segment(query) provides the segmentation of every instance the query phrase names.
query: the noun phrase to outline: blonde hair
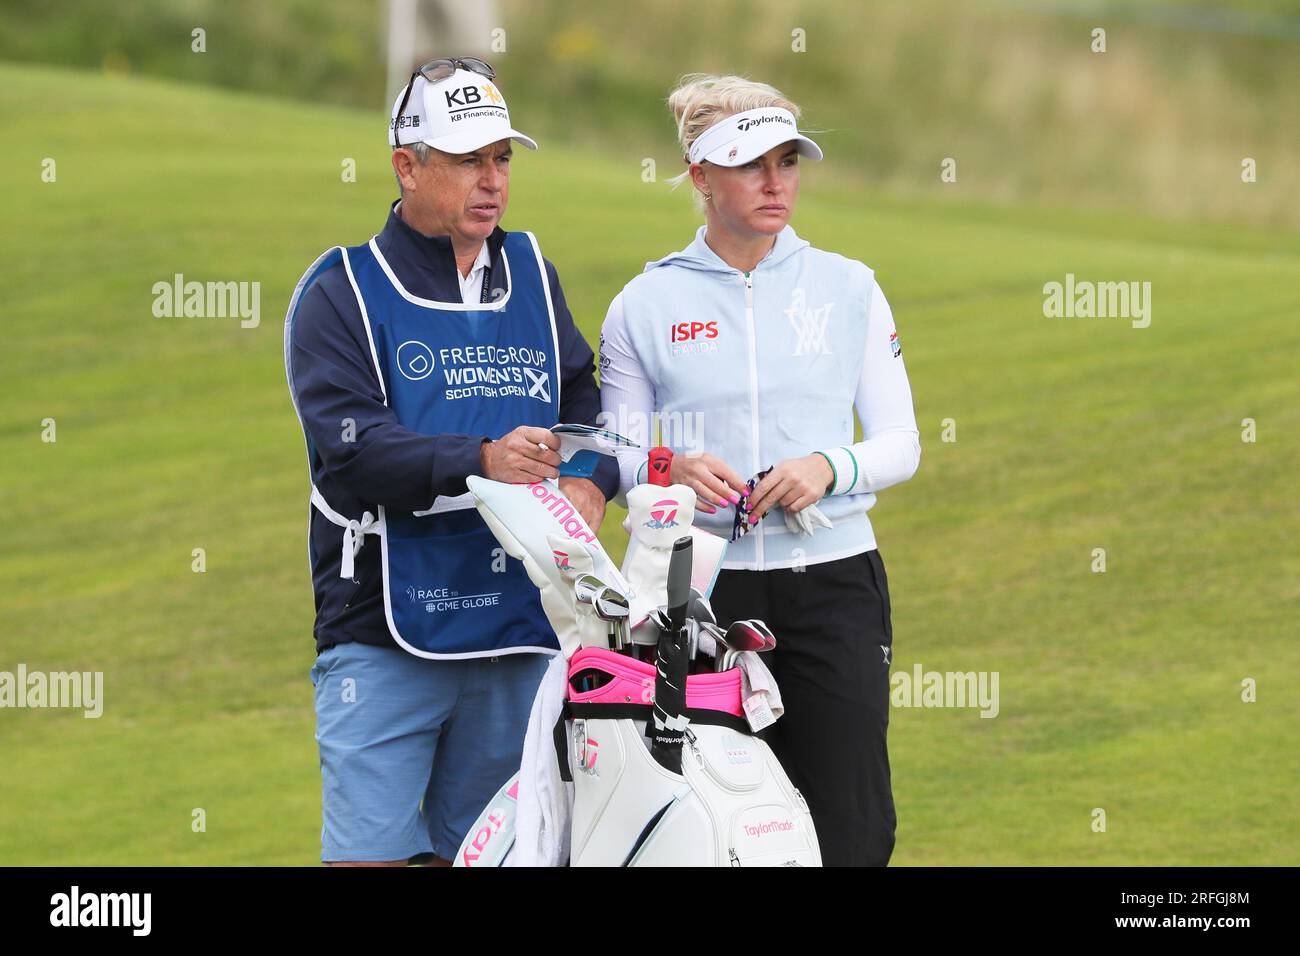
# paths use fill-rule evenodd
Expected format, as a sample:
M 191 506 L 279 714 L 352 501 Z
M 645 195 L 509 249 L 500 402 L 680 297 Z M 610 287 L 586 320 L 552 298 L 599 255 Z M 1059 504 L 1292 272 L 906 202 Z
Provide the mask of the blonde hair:
M 801 115 L 800 107 L 771 85 L 734 75 L 716 75 L 697 73 L 682 76 L 666 101 L 673 116 L 684 158 L 689 167 L 689 154 L 691 146 L 700 135 L 719 121 L 737 113 L 762 107 L 779 107 L 788 110 L 798 119 Z M 668 181 L 675 187 L 689 176 L 689 169 Z M 697 191 L 696 200 L 702 207 L 702 201 Z

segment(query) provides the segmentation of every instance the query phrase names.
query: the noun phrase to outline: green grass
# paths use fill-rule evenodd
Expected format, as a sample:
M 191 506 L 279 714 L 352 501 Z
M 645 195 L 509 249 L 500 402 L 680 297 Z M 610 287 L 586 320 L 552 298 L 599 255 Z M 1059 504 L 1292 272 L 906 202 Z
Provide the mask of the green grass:
M 491 42 L 486 27 L 455 40 L 443 29 L 418 42 L 417 57 L 472 53 L 488 56 L 520 127 L 550 146 L 561 142 L 639 161 L 654 157 L 664 177 L 682 168 L 664 99 L 684 72 L 741 72 L 779 87 L 805 110 L 801 122 L 827 150 L 820 176 L 898 196 L 926 198 L 950 189 L 940 181 L 940 163 L 957 161 L 961 195 L 1002 201 L 1067 202 L 1193 221 L 1208 219 L 1300 227 L 1300 124 L 1286 121 L 1300 114 L 1300 0 L 872 0 L 787 0 L 755 6 L 753 0 L 662 0 L 634 5 L 571 0 L 503 0 L 493 5 Z M 0 58 L 225 87 L 321 104 L 367 108 L 391 106 L 405 77 L 386 75 L 384 3 L 377 0 L 58 0 L 42 4 L 0 3 Z M 1092 30 L 1107 30 L 1106 53 L 1093 53 Z M 1242 183 L 1242 161 L 1249 156 L 1257 164 L 1255 181 Z M 206 30 L 205 51 L 193 52 L 191 32 Z
M 893 584 L 897 669 L 998 670 L 1002 713 L 893 709 L 891 747 L 899 820 L 898 864 L 1293 864 L 1300 862 L 1297 790 L 1297 473 L 1300 236 L 1251 228 L 1172 225 L 1080 210 L 880 197 L 831 187 L 810 168 L 795 225 L 813 243 L 871 263 L 896 312 L 925 449 L 917 477 L 882 494 L 873 518 Z M 107 705 L 99 721 L 62 711 L 0 710 L 0 864 L 294 864 L 318 859 L 319 791 L 310 682 L 312 601 L 305 557 L 306 479 L 302 440 L 283 384 L 280 317 L 298 275 L 326 245 L 361 241 L 381 226 L 393 190 L 379 116 L 166 84 L 0 64 L 5 324 L 0 444 L 7 515 L 0 533 L 0 670 L 103 670 Z M 687 197 L 640 181 L 640 162 L 549 147 L 516 161 L 508 226 L 536 231 L 588 339 L 594 342 L 608 300 L 646 261 L 685 244 L 695 224 Z M 262 325 L 245 331 L 234 320 L 153 318 L 151 285 L 179 271 L 188 278 L 261 281 Z M 1044 319 L 1041 286 L 1069 271 L 1084 279 L 1151 281 L 1155 314 L 1148 330 L 1119 319 Z M 620 515 L 612 512 L 601 538 L 621 555 Z M 339 181 L 344 157 L 358 160 L 359 182 Z M 42 158 L 57 159 L 57 183 L 40 182 Z M 1258 442 L 1239 440 L 1244 417 L 1258 420 Z M 206 548 L 207 573 L 191 572 L 191 549 Z M 1258 681 L 1258 703 L 1240 702 L 1245 677 Z M 1090 831 L 1092 808 L 1107 810 L 1107 833 Z M 40 441 L 42 419 L 56 419 L 58 443 Z M 1088 570 L 1096 547 L 1107 549 L 1107 573 Z M 956 420 L 957 442 L 939 440 L 945 418 Z M 206 811 L 207 832 L 191 832 L 193 809 Z

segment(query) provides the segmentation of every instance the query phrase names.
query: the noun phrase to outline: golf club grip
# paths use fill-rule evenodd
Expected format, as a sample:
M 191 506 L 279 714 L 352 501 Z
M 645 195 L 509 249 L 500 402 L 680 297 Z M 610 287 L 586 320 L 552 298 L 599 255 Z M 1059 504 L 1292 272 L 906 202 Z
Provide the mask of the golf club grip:
M 671 483 L 671 465 L 673 453 L 669 448 L 662 446 L 657 446 L 649 450 L 648 456 L 647 477 L 648 483 L 655 486 L 668 487 Z
M 679 630 L 685 626 L 687 607 L 690 599 L 693 539 L 689 536 L 683 536 L 674 542 L 669 564 L 666 586 L 667 608 L 669 619 L 674 630 Z

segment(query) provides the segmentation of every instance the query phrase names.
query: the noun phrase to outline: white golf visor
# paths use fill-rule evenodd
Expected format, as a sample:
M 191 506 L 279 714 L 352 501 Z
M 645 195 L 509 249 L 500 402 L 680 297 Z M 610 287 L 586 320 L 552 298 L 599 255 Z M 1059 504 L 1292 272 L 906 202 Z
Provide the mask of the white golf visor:
M 735 167 L 749 162 L 777 146 L 787 142 L 794 142 L 799 154 L 813 160 L 822 160 L 822 150 L 814 141 L 799 133 L 794 116 L 790 111 L 777 107 L 763 107 L 731 115 L 717 122 L 698 137 L 691 146 L 689 157 L 691 163 L 707 161 L 720 166 Z

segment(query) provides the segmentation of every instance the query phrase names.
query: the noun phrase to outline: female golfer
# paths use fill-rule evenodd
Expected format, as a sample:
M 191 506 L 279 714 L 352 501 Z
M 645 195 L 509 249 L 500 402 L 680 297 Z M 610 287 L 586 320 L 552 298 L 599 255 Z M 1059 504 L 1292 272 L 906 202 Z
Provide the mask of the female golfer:
M 686 76 L 669 98 L 690 178 L 707 221 L 686 249 L 649 264 L 611 303 L 602 331 L 602 421 L 654 443 L 639 422 L 659 421 L 662 443 L 674 449 L 671 478 L 696 490 L 700 526 L 733 540 L 711 598 L 720 622 L 761 617 L 779 642 L 768 658 L 786 711 L 764 736 L 809 804 L 826 865 L 886 865 L 895 843 L 895 818 L 886 741 L 892 632 L 886 572 L 868 516 L 877 492 L 913 476 L 921 454 L 911 395 L 891 312 L 869 266 L 811 246 L 789 226 L 800 185 L 799 157 L 820 161 L 822 150 L 796 128 L 800 108 L 771 86 L 734 76 Z M 623 490 L 645 480 L 643 455 L 621 460 Z M 864 439 L 854 442 L 855 410 Z

